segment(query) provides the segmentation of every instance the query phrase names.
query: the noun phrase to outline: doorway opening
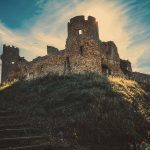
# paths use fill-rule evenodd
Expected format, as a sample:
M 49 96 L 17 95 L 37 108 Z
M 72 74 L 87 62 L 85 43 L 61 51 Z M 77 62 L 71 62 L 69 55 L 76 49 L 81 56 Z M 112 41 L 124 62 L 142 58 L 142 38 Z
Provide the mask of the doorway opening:
M 103 64 L 102 65 L 102 74 L 107 76 L 111 75 L 111 70 L 107 65 Z

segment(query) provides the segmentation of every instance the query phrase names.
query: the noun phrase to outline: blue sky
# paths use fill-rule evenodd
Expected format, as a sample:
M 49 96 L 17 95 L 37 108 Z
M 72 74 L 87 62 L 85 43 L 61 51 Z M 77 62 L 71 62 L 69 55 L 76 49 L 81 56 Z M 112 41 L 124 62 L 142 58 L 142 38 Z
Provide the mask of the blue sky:
M 42 13 L 42 6 L 48 1 L 46 0 L 39 1 L 35 0 L 0 0 L 0 21 L 3 23 L 8 27 L 12 29 L 16 29 L 21 28 L 23 27 L 25 22 Z
M 46 45 L 51 45 L 63 50 L 65 47 L 65 43 L 67 35 L 67 23 L 71 17 L 78 15 L 84 15 L 86 16 L 91 15 L 95 16 L 99 23 L 100 39 L 104 41 L 108 41 L 111 40 L 115 42 L 118 48 L 121 58 L 128 59 L 132 62 L 134 71 L 139 71 L 147 73 L 150 73 L 150 0 L 0 0 L 0 54 L 2 51 L 2 45 L 4 44 L 15 45 L 21 49 L 21 55 L 30 60 L 37 56 L 46 54 Z

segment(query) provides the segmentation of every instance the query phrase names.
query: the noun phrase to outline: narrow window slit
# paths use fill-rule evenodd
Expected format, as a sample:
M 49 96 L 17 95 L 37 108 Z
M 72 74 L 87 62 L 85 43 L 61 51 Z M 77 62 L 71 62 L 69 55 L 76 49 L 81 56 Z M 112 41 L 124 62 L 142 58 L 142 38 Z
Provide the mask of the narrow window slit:
M 83 46 L 80 46 L 80 53 L 83 57 Z

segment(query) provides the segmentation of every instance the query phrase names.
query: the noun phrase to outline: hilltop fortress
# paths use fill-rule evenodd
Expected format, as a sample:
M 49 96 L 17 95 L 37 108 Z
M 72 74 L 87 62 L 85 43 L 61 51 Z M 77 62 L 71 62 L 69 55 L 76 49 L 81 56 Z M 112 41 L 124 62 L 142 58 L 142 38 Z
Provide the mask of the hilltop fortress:
M 63 75 L 70 73 L 78 73 L 95 72 L 99 74 L 108 75 L 127 77 L 141 82 L 150 83 L 150 75 L 148 75 L 136 72 L 132 72 L 131 64 L 128 60 L 124 60 L 120 59 L 117 48 L 114 42 L 110 41 L 106 42 L 101 41 L 99 37 L 98 23 L 94 17 L 90 16 L 85 20 L 84 16 L 77 16 L 73 18 L 68 23 L 68 36 L 66 41 L 66 45 L 65 49 L 60 51 L 56 48 L 51 46 L 47 46 L 47 55 L 42 57 L 38 57 L 29 62 L 19 55 L 19 49 L 14 47 L 3 45 L 3 54 L 1 55 L 2 65 L 2 72 L 1 79 L 2 83 L 14 80 L 15 79 L 33 79 L 41 77 L 46 75 L 51 72 L 56 73 Z

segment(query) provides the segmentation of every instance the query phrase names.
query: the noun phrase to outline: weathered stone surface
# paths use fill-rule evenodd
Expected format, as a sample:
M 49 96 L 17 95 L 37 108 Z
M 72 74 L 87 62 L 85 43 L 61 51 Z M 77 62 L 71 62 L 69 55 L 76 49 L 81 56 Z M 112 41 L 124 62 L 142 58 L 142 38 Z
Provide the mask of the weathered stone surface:
M 6 82 L 15 79 L 33 79 L 41 77 L 51 72 L 61 74 L 59 75 L 70 73 L 78 73 L 95 72 L 99 74 L 118 76 L 128 77 L 145 82 L 145 81 L 150 83 L 149 76 L 138 73 L 132 73 L 132 69 L 130 61 L 120 59 L 117 47 L 113 41 L 103 42 L 99 39 L 98 27 L 98 23 L 94 17 L 91 16 L 90 15 L 86 21 L 84 16 L 77 16 L 73 18 L 68 22 L 68 36 L 66 41 L 66 45 L 65 49 L 60 51 L 56 48 L 52 46 L 47 46 L 47 55 L 43 57 L 38 57 L 34 59 L 30 62 L 27 61 L 23 58 L 19 56 L 19 49 L 12 46 L 12 47 L 4 45 L 3 48 L 3 53 L 1 57 L 2 61 L 2 82 Z
M 38 61 L 36 60 L 37 61 L 33 60 L 28 66 L 28 70 L 27 68 L 28 71 L 26 73 L 26 78 L 28 79 L 32 79 L 44 76 L 45 75 L 46 75 L 51 72 L 55 73 L 60 74 L 60 75 L 64 73 L 64 62 L 65 58 L 60 55 L 56 55 L 52 56 L 53 55 L 47 55 L 49 56 L 45 56 L 38 59 Z
M 110 41 L 106 42 L 100 42 L 100 46 L 102 54 L 102 68 L 104 73 L 105 71 L 105 69 L 108 68 L 110 73 L 109 74 L 113 75 L 122 76 L 124 75 L 121 69 L 120 64 L 120 58 L 118 52 L 118 50 L 114 42 Z
M 59 54 L 59 50 L 56 48 L 52 46 L 47 46 L 47 55 L 55 55 Z
M 1 57 L 2 61 L 2 74 L 1 78 L 2 82 L 5 82 L 10 81 L 14 79 L 19 78 L 21 70 L 20 65 L 21 63 L 21 67 L 27 64 L 28 63 L 24 58 L 19 56 L 19 48 L 15 48 L 13 45 L 12 47 L 10 46 L 3 45 L 3 53 Z
M 121 58 L 120 62 L 120 66 L 123 72 L 126 76 L 130 75 L 132 72 L 131 62 L 127 60 L 122 60 Z
M 132 72 L 131 76 L 132 74 L 131 78 L 139 82 L 144 83 L 150 83 L 150 75 L 145 74 L 137 72 Z

